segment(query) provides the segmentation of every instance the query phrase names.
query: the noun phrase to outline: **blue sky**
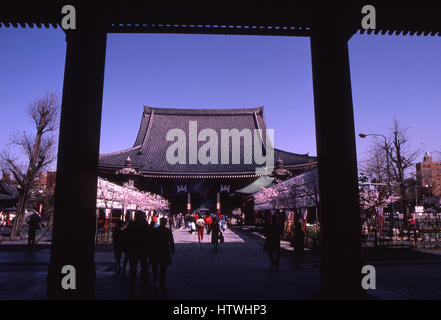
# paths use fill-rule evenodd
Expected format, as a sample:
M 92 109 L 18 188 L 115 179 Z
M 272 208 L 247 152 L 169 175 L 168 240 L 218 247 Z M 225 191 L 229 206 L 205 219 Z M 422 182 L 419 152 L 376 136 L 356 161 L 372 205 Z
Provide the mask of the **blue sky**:
M 291 37 L 202 35 L 132 34 L 113 34 L 108 36 L 100 153 L 116 151 L 132 146 L 138 130 L 143 104 L 155 107 L 215 108 L 240 108 L 264 106 L 268 128 L 275 128 L 275 146 L 288 151 L 316 155 L 310 51 L 309 38 Z M 388 134 L 395 118 L 408 128 L 412 148 L 421 147 L 423 151 L 441 151 L 441 37 L 354 35 L 349 43 L 351 71 L 356 131 Z M 64 33 L 59 29 L 0 29 L 0 149 L 3 149 L 13 130 L 32 130 L 31 123 L 26 117 L 26 109 L 29 104 L 49 90 L 58 92 L 61 97 L 65 55 Z M 357 138 L 357 151 L 360 159 L 365 159 L 370 140 Z M 434 153 L 436 159 L 440 154 Z

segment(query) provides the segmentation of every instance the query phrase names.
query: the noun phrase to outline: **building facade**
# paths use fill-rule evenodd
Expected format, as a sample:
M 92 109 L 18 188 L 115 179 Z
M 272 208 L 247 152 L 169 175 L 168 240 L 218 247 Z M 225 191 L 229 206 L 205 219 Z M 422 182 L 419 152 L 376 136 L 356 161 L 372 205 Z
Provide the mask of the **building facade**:
M 426 152 L 423 158 L 422 162 L 416 164 L 416 172 L 418 184 L 421 189 L 425 188 L 430 190 L 433 194 L 437 196 L 441 196 L 441 162 L 434 162 L 430 153 Z
M 175 109 L 144 107 L 138 134 L 132 147 L 121 151 L 99 155 L 99 176 L 120 184 L 131 181 L 137 189 L 158 194 L 169 200 L 171 213 L 184 212 L 203 208 L 228 214 L 238 207 L 243 197 L 235 192 L 247 186 L 266 174 L 262 168 L 270 172 L 275 169 L 277 160 L 283 161 L 284 168 L 294 175 L 305 171 L 316 163 L 316 158 L 308 155 L 288 152 L 274 148 L 270 149 L 271 138 L 266 137 L 267 128 L 262 107 L 243 109 Z

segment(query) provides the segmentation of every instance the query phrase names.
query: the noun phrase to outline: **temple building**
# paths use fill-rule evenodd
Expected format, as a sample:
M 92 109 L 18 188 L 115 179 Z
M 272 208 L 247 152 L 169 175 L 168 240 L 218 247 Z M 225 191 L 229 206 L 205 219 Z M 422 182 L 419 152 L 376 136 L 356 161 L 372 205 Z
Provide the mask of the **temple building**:
M 227 214 L 244 205 L 241 190 L 251 190 L 255 185 L 266 186 L 280 175 L 293 176 L 307 171 L 316 166 L 316 157 L 312 157 L 307 154 L 297 154 L 273 148 L 273 159 L 268 159 L 272 154 L 269 150 L 271 137 L 266 135 L 267 131 L 263 107 L 240 109 L 181 109 L 155 108 L 144 106 L 138 134 L 132 147 L 122 151 L 99 155 L 99 175 L 108 180 L 120 184 L 129 183 L 139 189 L 159 194 L 170 201 L 170 213 L 185 212 L 205 208 L 213 212 L 218 211 Z M 261 170 L 266 167 L 266 173 Z

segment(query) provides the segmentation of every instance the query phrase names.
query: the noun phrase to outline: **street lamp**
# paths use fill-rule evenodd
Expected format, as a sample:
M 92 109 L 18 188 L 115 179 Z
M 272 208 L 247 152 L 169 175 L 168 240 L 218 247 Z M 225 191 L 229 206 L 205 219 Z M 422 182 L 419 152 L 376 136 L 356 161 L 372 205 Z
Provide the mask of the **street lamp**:
M 388 184 L 389 190 L 389 195 L 392 196 L 391 176 L 390 171 L 389 158 L 389 154 L 387 144 L 387 139 L 384 135 L 371 133 L 370 134 L 360 133 L 359 136 L 361 138 L 365 138 L 368 136 L 378 136 L 383 137 L 383 138 L 385 142 L 386 160 L 387 164 Z M 391 203 L 391 209 L 392 213 L 391 220 L 391 236 L 393 237 L 394 217 L 394 209 L 393 200 Z

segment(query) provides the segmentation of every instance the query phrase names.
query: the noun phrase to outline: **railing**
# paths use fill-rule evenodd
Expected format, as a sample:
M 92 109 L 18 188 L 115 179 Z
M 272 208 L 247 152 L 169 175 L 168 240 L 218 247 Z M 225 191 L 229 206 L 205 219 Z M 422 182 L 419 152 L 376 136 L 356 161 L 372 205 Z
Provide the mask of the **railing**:
M 320 226 L 318 225 L 308 225 L 306 226 L 305 227 L 305 233 L 304 231 L 305 237 L 305 248 L 307 248 L 314 251 L 314 250 L 318 250 L 320 246 Z
M 439 217 L 430 217 L 432 218 L 416 219 L 414 223 L 405 224 L 403 220 L 395 220 L 392 228 L 389 220 L 383 221 L 376 221 L 376 219 L 369 220 L 363 225 L 362 236 L 362 241 L 363 247 L 390 247 L 413 248 L 429 249 L 432 248 L 436 249 L 441 247 L 441 221 Z
M 430 249 L 437 249 L 441 248 L 441 217 L 430 217 L 432 218 L 416 219 L 414 224 L 405 224 L 403 220 L 395 219 L 392 230 L 390 220 L 380 221 L 374 219 L 370 219 L 363 224 L 361 238 L 363 247 L 407 248 Z M 305 248 L 312 250 L 317 250 L 320 246 L 320 227 L 317 225 L 306 225 L 304 232 L 304 238 Z M 292 232 L 287 228 L 285 234 L 285 239 L 289 241 L 293 238 Z
M 112 235 L 110 231 L 111 230 L 106 230 L 103 228 L 97 228 L 95 238 L 95 244 L 111 244 L 112 242 Z
M 391 225 L 389 221 L 385 221 L 373 219 L 372 220 L 366 221 L 363 225 L 361 238 L 363 247 L 388 247 L 409 248 L 413 245 L 411 239 L 414 235 L 414 230 L 410 230 L 404 225 L 403 221 L 395 221 L 393 227 Z
M 306 225 L 304 229 L 304 247 L 310 250 L 318 250 L 320 246 L 320 229 L 319 225 L 314 224 L 316 225 Z M 293 235 L 292 224 L 290 223 L 286 223 L 284 233 L 282 238 L 285 240 L 290 241 L 292 245 L 293 244 L 294 234 Z
M 441 248 L 441 218 L 437 217 L 437 218 L 418 219 L 416 222 L 417 228 L 417 237 L 416 246 L 426 249 L 427 248 L 434 248 L 436 249 Z

